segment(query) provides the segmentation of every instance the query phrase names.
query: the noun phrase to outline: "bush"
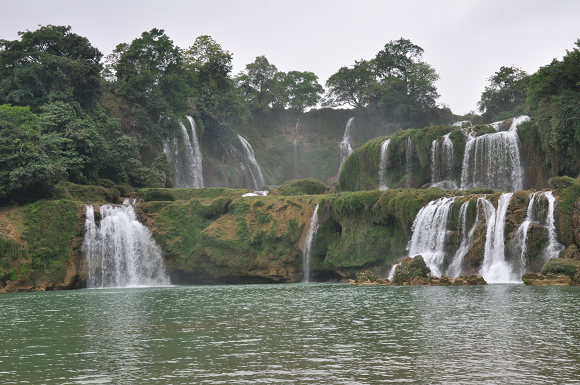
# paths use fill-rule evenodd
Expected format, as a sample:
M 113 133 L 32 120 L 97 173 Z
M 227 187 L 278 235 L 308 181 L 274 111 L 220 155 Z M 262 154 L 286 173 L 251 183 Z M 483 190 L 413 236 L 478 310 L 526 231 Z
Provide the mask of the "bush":
M 553 258 L 547 261 L 542 270 L 541 274 L 546 275 L 550 274 L 557 275 L 564 275 L 568 276 L 573 279 L 580 270 L 580 261 L 570 259 L 560 258 Z
M 305 178 L 307 179 L 293 180 L 286 182 L 279 187 L 278 191 L 279 195 L 287 196 L 304 195 L 317 195 L 324 194 L 328 187 L 322 182 L 316 179 L 310 178 Z

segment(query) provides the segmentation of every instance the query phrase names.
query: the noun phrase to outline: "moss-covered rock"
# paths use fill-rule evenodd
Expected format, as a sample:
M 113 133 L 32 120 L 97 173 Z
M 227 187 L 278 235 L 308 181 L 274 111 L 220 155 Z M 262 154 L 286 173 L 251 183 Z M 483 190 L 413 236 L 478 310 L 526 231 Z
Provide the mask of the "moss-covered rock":
M 283 183 L 277 190 L 277 194 L 285 196 L 310 195 L 320 195 L 325 193 L 329 189 L 326 185 L 320 181 L 316 179 L 310 178 L 305 179 L 293 180 Z

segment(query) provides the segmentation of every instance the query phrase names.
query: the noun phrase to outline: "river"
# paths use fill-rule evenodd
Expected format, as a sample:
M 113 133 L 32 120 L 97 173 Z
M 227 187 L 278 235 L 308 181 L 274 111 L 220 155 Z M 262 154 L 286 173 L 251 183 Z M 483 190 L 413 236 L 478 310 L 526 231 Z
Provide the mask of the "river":
M 413 383 L 420 384 L 541 384 L 580 383 L 580 287 L 530 287 L 512 284 L 469 287 L 352 287 L 342 284 L 291 284 L 285 285 L 236 285 L 84 290 L 0 295 L 0 384 L 253 384 L 257 383 L 340 384 Z

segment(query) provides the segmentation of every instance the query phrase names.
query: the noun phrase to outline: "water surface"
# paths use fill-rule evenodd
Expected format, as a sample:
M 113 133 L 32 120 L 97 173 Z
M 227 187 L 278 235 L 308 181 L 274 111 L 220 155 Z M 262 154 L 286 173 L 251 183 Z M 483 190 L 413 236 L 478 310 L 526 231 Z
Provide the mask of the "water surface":
M 580 287 L 528 287 L 521 285 L 495 285 L 472 287 L 351 287 L 339 284 L 297 284 L 288 285 L 197 286 L 130 289 L 110 289 L 0 295 L 0 384 L 63 384 L 179 384 L 188 383 L 211 384 L 291 383 L 300 384 L 375 384 L 380 383 L 457 384 L 480 383 L 485 384 L 580 383 Z

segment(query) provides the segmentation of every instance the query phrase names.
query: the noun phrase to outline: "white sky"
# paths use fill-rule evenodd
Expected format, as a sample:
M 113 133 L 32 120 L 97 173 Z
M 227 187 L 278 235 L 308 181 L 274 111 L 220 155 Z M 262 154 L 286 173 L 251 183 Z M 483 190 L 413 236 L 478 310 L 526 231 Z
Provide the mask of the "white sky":
M 0 16 L 0 39 L 16 40 L 18 31 L 35 30 L 38 25 L 71 25 L 73 32 L 86 37 L 107 56 L 118 43 L 129 42 L 152 28 L 162 28 L 178 47 L 185 48 L 191 46 L 198 35 L 210 35 L 225 49 L 234 54 L 234 74 L 240 71 L 257 56 L 264 55 L 282 71 L 313 71 L 322 83 L 342 66 L 352 65 L 356 59 L 371 59 L 387 42 L 403 37 L 424 49 L 424 59 L 441 75 L 437 85 L 441 103 L 449 105 L 454 113 L 461 114 L 474 110 L 489 77 L 503 66 L 515 66 L 532 73 L 555 58 L 561 59 L 580 36 L 580 0 L 382 0 L 294 0 L 279 1 L 269 0 L 192 0 L 188 1 L 150 0 L 3 0 Z

